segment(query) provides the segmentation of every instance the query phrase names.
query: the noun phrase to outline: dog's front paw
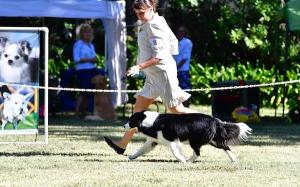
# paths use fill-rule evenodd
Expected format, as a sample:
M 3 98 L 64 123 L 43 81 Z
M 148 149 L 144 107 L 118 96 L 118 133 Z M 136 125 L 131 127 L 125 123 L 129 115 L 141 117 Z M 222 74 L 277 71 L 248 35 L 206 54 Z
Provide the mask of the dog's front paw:
M 233 160 L 231 160 L 231 163 L 234 164 L 239 164 L 239 160 L 236 158 Z
M 137 157 L 133 155 L 129 155 L 128 158 L 129 160 L 133 160 L 137 158 Z
M 186 162 L 189 163 L 193 163 L 197 161 L 194 159 L 187 159 Z
M 198 157 L 194 155 L 192 156 L 186 160 L 186 162 L 191 163 L 195 162 L 197 158 Z

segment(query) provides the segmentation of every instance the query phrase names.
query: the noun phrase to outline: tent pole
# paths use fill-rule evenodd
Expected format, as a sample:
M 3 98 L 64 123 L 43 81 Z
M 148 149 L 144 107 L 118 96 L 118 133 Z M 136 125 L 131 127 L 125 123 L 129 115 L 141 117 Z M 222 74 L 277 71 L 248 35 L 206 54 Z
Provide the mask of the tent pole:
M 279 22 L 276 22 L 275 35 L 275 47 L 274 51 L 275 63 L 275 82 L 279 81 L 278 80 L 278 73 L 279 69 L 278 65 L 279 61 L 279 53 L 278 51 L 279 47 L 278 42 L 279 44 Z M 274 87 L 275 101 L 276 101 L 278 97 L 278 87 L 276 86 Z M 274 103 L 275 109 L 275 117 L 277 117 L 277 112 L 278 106 L 277 108 L 276 102 Z
M 280 69 L 279 61 L 280 57 L 279 42 L 279 30 L 280 24 L 282 20 L 280 19 L 276 22 L 275 31 L 275 47 L 274 51 L 275 63 L 275 81 L 276 83 L 279 79 Z M 275 102 L 278 98 L 278 86 L 275 86 L 274 88 Z M 282 10 L 285 5 L 285 1 L 283 0 L 279 0 L 281 7 Z M 275 111 L 275 117 L 277 117 L 277 113 L 278 107 L 276 103 L 277 102 L 274 103 Z
M 288 20 L 286 18 L 286 27 L 285 42 L 285 46 L 284 63 L 283 69 L 284 77 L 284 81 L 287 81 L 287 75 L 286 71 L 287 67 L 287 64 L 289 61 L 288 57 L 290 41 L 290 33 Z M 286 116 L 285 115 L 285 100 L 287 91 L 286 84 L 284 84 L 283 87 L 283 112 L 282 117 Z

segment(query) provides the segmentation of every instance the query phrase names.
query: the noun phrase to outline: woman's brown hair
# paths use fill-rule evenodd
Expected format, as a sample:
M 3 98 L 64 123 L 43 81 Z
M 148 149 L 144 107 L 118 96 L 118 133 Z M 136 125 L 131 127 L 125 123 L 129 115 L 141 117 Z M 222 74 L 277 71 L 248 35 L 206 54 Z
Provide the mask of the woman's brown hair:
M 158 1 L 159 0 L 134 0 L 133 5 L 133 9 L 140 9 L 144 7 L 148 7 L 147 8 L 153 7 L 153 9 L 155 12 L 157 7 Z

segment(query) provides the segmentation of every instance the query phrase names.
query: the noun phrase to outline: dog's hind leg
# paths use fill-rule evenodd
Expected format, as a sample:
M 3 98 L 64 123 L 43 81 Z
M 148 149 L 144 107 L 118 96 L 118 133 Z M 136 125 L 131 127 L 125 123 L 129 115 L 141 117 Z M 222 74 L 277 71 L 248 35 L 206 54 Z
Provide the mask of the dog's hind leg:
M 237 157 L 234 155 L 229 147 L 230 146 L 220 144 L 218 145 L 217 146 L 216 142 L 212 142 L 214 141 L 210 142 L 210 146 L 211 145 L 214 147 L 219 148 L 224 150 L 230 159 L 232 163 L 237 163 L 238 161 Z
M 149 152 L 156 147 L 157 143 L 150 140 L 147 140 L 140 149 L 137 150 L 134 154 L 129 156 L 128 158 L 131 160 L 135 159 L 140 156 Z
M 230 159 L 232 163 L 237 163 L 238 161 L 237 157 L 234 155 L 229 147 L 230 146 L 219 144 L 221 145 L 217 145 L 216 142 L 210 142 L 210 146 L 211 145 L 214 147 L 219 148 L 224 150 Z
M 186 159 L 184 155 L 182 153 L 181 144 L 179 140 L 174 140 L 176 141 L 170 142 L 169 146 L 170 146 L 172 152 L 178 161 L 180 161 L 184 163 L 186 163 Z
M 224 149 L 224 150 L 227 154 L 232 162 L 233 163 L 238 163 L 238 159 L 237 158 L 232 152 L 230 149 Z

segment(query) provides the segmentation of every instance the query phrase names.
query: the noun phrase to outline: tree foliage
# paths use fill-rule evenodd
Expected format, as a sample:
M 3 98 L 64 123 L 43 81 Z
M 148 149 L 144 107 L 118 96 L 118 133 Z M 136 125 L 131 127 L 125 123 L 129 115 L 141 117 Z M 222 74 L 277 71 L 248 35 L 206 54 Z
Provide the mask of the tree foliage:
M 174 28 L 179 25 L 185 25 L 189 31 L 189 36 L 192 40 L 194 44 L 193 53 L 195 60 L 199 65 L 194 64 L 192 68 L 192 83 L 197 86 L 208 87 L 211 82 L 238 79 L 253 79 L 265 83 L 269 82 L 282 81 L 286 79 L 299 80 L 299 57 L 300 45 L 298 33 L 291 33 L 290 41 L 290 45 L 288 49 L 288 62 L 284 59 L 286 28 L 284 13 L 284 6 L 283 1 L 263 0 L 170 0 L 169 10 L 167 18 Z M 261 89 L 262 104 L 265 106 L 277 106 L 285 102 L 290 107 L 297 107 L 295 103 L 297 101 L 296 97 L 299 96 L 299 85 L 287 85 L 287 93 L 288 97 L 284 98 L 284 93 L 282 88 L 267 88 Z M 208 92 L 200 98 L 210 97 Z M 197 71 L 204 71 L 202 73 Z
M 285 28 L 283 22 L 281 10 L 282 6 L 281 1 L 267 0 L 213 0 L 209 1 L 205 0 L 171 0 L 168 11 L 168 19 L 174 28 L 178 25 L 184 24 L 189 30 L 189 35 L 194 43 L 194 54 L 200 63 L 205 63 L 214 64 L 218 63 L 226 65 L 234 63 L 240 63 L 244 64 L 249 63 L 255 64 L 261 62 L 270 68 L 275 65 L 276 60 L 274 55 L 277 37 L 279 45 L 283 51 L 284 44 Z M 299 60 L 299 50 L 298 38 L 292 38 L 290 50 L 292 58 Z M 280 28 L 277 35 L 275 30 L 280 23 Z M 281 57 L 281 62 L 284 60 Z

